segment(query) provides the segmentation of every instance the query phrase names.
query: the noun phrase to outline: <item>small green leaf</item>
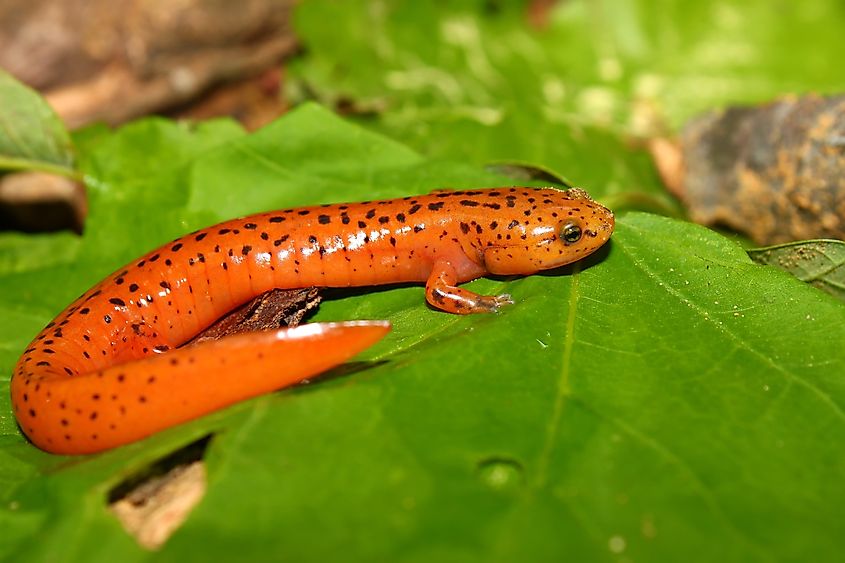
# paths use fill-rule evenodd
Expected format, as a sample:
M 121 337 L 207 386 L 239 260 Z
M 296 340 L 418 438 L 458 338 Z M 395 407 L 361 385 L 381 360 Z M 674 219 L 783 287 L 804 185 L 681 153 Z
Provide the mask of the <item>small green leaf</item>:
M 69 135 L 60 119 L 38 93 L 20 83 L 8 73 L 0 69 L 0 169 L 23 170 L 34 170 L 74 177 L 78 174 L 74 167 L 74 155 L 73 146 Z
M 845 242 L 837 240 L 807 240 L 767 247 L 746 250 L 752 260 L 759 264 L 771 265 L 786 271 L 803 281 L 828 293 L 845 302 Z

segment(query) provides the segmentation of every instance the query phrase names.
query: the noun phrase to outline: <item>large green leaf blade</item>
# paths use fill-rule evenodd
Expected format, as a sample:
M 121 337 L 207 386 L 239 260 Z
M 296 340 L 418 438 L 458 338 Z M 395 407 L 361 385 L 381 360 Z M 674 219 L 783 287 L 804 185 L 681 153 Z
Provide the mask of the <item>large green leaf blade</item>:
M 610 246 L 585 263 L 557 272 L 510 280 L 478 280 L 469 287 L 485 293 L 511 292 L 517 304 L 496 315 L 456 317 L 429 310 L 418 286 L 347 292 L 323 303 L 316 319 L 390 318 L 396 327 L 387 339 L 363 355 L 359 369 L 248 402 L 113 452 L 72 462 L 37 452 L 7 426 L 0 464 L 11 468 L 1 496 L 10 503 L 0 516 L 9 525 L 0 553 L 22 562 L 62 556 L 67 560 L 323 560 L 478 561 L 527 559 L 761 561 L 830 560 L 843 548 L 837 515 L 845 494 L 838 478 L 843 438 L 842 304 L 782 273 L 752 264 L 739 246 L 703 228 L 643 214 L 622 215 Z M 0 275 L 0 305 L 19 299 L 23 287 L 45 287 L 62 278 L 44 306 L 34 297 L 17 307 L 33 316 L 31 333 L 64 303 L 106 272 L 177 230 L 171 218 L 182 217 L 184 230 L 230 215 L 233 185 L 241 196 L 238 212 L 273 206 L 424 192 L 439 186 L 480 186 L 503 180 L 465 165 L 427 161 L 388 140 L 353 129 L 319 108 L 306 106 L 258 135 L 228 137 L 186 158 L 182 167 L 143 180 L 161 191 L 152 194 L 116 171 L 97 176 L 101 214 L 117 209 L 149 224 L 141 236 L 119 223 L 93 218 L 96 238 L 111 237 L 103 249 L 85 238 L 75 267 L 53 264 L 40 280 L 37 270 Z M 128 474 L 209 432 L 216 434 L 208 452 L 209 492 L 202 503 L 163 549 L 151 556 L 132 544 L 104 508 L 104 493 Z M 142 135 L 129 144 L 130 131 L 104 140 L 89 163 L 128 158 L 143 144 L 204 144 L 194 136 Z M 7 370 L 26 340 L 21 339 L 3 357 Z M 173 189 L 173 215 L 156 212 Z M 291 126 L 301 140 L 283 147 Z M 344 153 L 360 155 L 342 164 Z

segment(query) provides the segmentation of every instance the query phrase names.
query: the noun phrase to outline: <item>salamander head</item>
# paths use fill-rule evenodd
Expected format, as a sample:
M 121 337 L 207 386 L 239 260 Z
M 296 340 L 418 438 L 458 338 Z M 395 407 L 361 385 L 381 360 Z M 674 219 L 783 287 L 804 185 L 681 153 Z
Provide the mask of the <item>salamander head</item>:
M 585 190 L 574 188 L 568 190 L 517 188 L 504 194 L 507 204 L 502 209 L 504 221 L 498 221 L 495 228 L 488 229 L 482 234 L 480 252 L 483 256 L 484 267 L 492 274 L 527 274 L 564 265 L 581 259 L 597 250 L 610 238 L 615 225 L 613 213 L 591 199 Z

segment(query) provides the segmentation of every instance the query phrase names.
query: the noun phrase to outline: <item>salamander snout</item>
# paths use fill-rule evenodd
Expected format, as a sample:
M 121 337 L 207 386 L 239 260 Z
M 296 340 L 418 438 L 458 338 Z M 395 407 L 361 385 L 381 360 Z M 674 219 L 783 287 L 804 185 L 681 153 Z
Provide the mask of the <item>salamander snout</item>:
M 543 189 L 537 190 L 525 199 L 525 204 L 514 209 L 513 217 L 508 224 L 508 232 L 505 236 L 489 242 L 483 250 L 484 266 L 491 274 L 528 274 L 557 267 L 582 259 L 597 250 L 609 240 L 615 225 L 614 215 L 611 211 L 591 199 L 587 193 L 579 189 L 564 190 Z

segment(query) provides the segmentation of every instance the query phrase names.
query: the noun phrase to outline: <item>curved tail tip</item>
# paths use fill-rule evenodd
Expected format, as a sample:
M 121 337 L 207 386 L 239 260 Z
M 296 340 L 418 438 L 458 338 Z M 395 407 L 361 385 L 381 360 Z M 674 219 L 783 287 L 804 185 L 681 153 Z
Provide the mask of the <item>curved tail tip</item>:
M 362 350 L 374 344 L 383 338 L 392 328 L 390 321 L 374 320 L 308 323 L 293 328 L 283 329 L 277 332 L 278 337 L 285 340 L 318 340 L 326 343 L 335 342 L 351 349 Z
M 303 324 L 293 328 L 281 329 L 280 332 L 291 338 L 318 336 L 338 332 L 368 332 L 386 334 L 391 330 L 392 326 L 390 322 L 385 320 L 361 320 L 357 321 L 327 322 L 309 323 Z

